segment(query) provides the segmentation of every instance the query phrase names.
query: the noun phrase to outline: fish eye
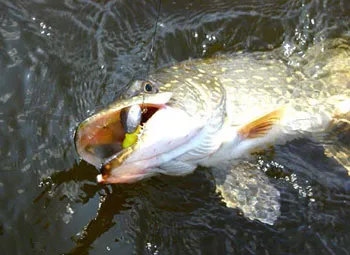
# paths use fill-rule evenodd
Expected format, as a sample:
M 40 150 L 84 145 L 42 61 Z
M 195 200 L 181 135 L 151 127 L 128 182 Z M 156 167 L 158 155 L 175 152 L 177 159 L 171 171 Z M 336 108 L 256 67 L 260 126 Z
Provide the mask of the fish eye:
M 152 92 L 153 90 L 153 85 L 149 82 L 145 82 L 144 85 L 144 91 L 147 92 Z

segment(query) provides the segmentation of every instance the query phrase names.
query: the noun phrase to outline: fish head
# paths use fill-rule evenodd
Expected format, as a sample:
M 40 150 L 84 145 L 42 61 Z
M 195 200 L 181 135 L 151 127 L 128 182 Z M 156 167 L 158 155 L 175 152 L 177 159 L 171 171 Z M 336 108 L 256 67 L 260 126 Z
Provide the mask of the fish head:
M 77 152 L 82 159 L 100 169 L 101 173 L 97 178 L 98 183 L 131 183 L 160 173 L 172 175 L 178 175 L 178 169 L 167 168 L 167 170 L 161 169 L 164 165 L 175 160 L 200 145 L 208 131 L 206 127 L 213 117 L 213 112 L 217 112 L 217 106 L 222 100 L 220 95 L 214 100 L 209 87 L 193 79 L 193 74 L 182 75 L 172 72 L 172 75 L 166 72 L 161 72 L 144 80 L 136 80 L 132 82 L 129 89 L 124 96 L 108 107 L 86 119 L 78 126 L 75 137 L 75 143 Z M 126 134 L 121 123 L 120 113 L 124 108 L 139 104 L 142 112 L 139 132 L 135 143 L 123 149 L 123 144 Z M 195 169 L 181 171 L 183 175 L 191 172 Z

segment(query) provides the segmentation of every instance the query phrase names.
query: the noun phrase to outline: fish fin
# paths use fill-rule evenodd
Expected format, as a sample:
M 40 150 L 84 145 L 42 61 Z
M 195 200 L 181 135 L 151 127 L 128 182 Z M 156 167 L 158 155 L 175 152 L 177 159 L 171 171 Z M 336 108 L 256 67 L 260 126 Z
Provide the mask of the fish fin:
M 339 144 L 329 144 L 323 145 L 325 151 L 325 155 L 330 158 L 332 158 L 337 161 L 337 163 L 341 165 L 347 172 L 348 176 L 350 176 L 350 157 L 349 159 L 350 152 L 350 148 L 338 143 Z
M 273 126 L 279 122 L 283 116 L 283 114 L 285 109 L 286 108 L 282 107 L 269 113 L 250 122 L 246 124 L 238 129 L 238 133 L 244 138 L 250 139 L 255 138 L 263 137 L 264 136 L 271 130 Z
M 223 202 L 225 202 L 227 207 L 234 208 L 238 208 L 242 210 L 244 216 L 252 220 L 258 220 L 269 225 L 273 225 L 280 215 L 280 192 L 271 184 L 267 175 L 258 168 L 258 166 L 247 161 L 240 162 L 235 164 L 230 162 L 226 165 L 221 165 L 212 169 L 212 173 L 216 183 L 216 189 L 221 194 Z

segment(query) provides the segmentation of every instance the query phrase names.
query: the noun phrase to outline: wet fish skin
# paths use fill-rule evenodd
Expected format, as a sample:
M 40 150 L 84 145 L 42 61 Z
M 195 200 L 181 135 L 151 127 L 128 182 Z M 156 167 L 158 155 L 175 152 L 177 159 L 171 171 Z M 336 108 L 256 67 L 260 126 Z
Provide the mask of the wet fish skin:
M 278 50 L 267 53 L 238 53 L 202 60 L 192 60 L 183 62 L 169 68 L 160 69 L 146 79 L 133 82 L 126 94 L 132 97 L 117 102 L 100 114 L 95 120 L 135 103 L 144 103 L 155 104 L 153 97 L 168 93 L 172 96 L 164 103 L 168 108 L 177 109 L 183 113 L 176 122 L 169 118 L 169 124 L 153 125 L 153 128 L 163 132 L 178 132 L 178 139 L 183 139 L 189 134 L 192 139 L 184 141 L 181 148 L 170 147 L 169 151 L 159 149 L 156 145 L 157 132 L 153 132 L 153 137 L 147 135 L 152 129 L 146 123 L 144 132 L 128 155 L 111 168 L 114 176 L 128 175 L 128 171 L 134 171 L 139 177 L 134 180 L 141 180 L 143 174 L 148 177 L 158 173 L 174 175 L 182 175 L 190 173 L 199 165 L 212 166 L 221 161 L 243 156 L 256 147 L 275 142 L 283 142 L 297 135 L 323 132 L 334 121 L 334 117 L 346 115 L 349 111 L 350 88 L 349 53 L 349 39 L 325 44 L 319 53 L 313 47 L 305 56 L 311 56 L 306 64 L 295 67 L 288 64 Z M 255 139 L 242 139 L 239 128 L 260 117 L 281 107 L 286 109 L 274 129 L 263 137 Z M 135 163 L 145 154 L 154 159 L 145 169 Z M 148 94 L 143 87 L 145 83 L 151 83 L 155 88 Z M 95 121 L 87 121 L 89 127 L 96 126 Z M 183 126 L 186 121 L 194 123 L 185 128 Z M 183 138 L 174 126 L 182 129 Z M 132 167 L 122 168 L 130 163 Z M 117 178 L 109 182 L 119 182 Z M 158 154 L 151 154 L 152 149 Z
M 240 207 L 247 218 L 273 225 L 280 215 L 279 192 L 255 164 L 241 160 L 247 158 L 252 150 L 263 148 L 270 144 L 281 143 L 303 135 L 314 136 L 322 142 L 325 133 L 336 130 L 341 132 L 349 128 L 350 113 L 350 53 L 349 40 L 325 41 L 325 45 L 312 47 L 304 56 L 303 61 L 283 58 L 280 50 L 267 53 L 238 53 L 202 60 L 191 60 L 180 63 L 172 67 L 160 69 L 146 79 L 134 81 L 123 97 L 111 106 L 82 122 L 77 131 L 76 140 L 76 147 L 80 156 L 88 162 L 103 169 L 96 181 L 103 183 L 135 182 L 158 174 L 177 175 L 185 175 L 193 172 L 198 165 L 211 167 L 217 187 L 228 207 Z M 122 150 L 120 145 L 125 136 L 120 119 L 120 111 L 133 105 L 137 105 L 149 112 L 136 143 Z M 337 159 L 338 155 L 348 155 L 348 144 L 335 142 L 325 144 L 327 154 Z M 346 167 L 350 166 L 348 158 L 342 156 L 338 161 Z M 152 84 L 152 89 L 145 90 L 145 84 Z M 340 130 L 336 127 L 346 126 Z M 304 62 L 302 65 L 292 65 Z

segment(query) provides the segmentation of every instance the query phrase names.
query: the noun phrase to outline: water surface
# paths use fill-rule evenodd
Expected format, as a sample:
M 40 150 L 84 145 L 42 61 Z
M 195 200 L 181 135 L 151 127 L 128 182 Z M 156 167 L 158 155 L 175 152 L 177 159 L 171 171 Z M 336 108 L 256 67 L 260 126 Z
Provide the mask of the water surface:
M 274 158 L 264 158 L 260 165 L 272 176 L 271 181 L 280 192 L 282 215 L 273 227 L 243 218 L 239 210 L 227 208 L 215 191 L 215 184 L 209 169 L 200 169 L 190 176 L 178 178 L 160 177 L 134 184 L 106 186 L 95 184 L 96 168 L 78 160 L 73 143 L 74 130 L 81 120 L 116 99 L 131 79 L 166 65 L 191 58 L 205 58 L 215 54 L 238 51 L 267 51 L 281 46 L 286 56 L 303 55 L 307 48 L 325 39 L 349 35 L 349 19 L 350 7 L 346 1 L 234 1 L 230 0 L 200 1 L 163 1 L 158 14 L 159 1 L 25 0 L 0 0 L 0 7 L 0 206 L 0 245 L 2 254 L 135 254 L 311 254 L 348 254 L 350 249 L 349 219 L 350 213 L 350 182 L 343 167 L 334 160 L 326 157 L 321 146 L 305 139 L 292 142 L 277 149 Z M 156 37 L 152 42 L 157 16 L 159 15 Z

